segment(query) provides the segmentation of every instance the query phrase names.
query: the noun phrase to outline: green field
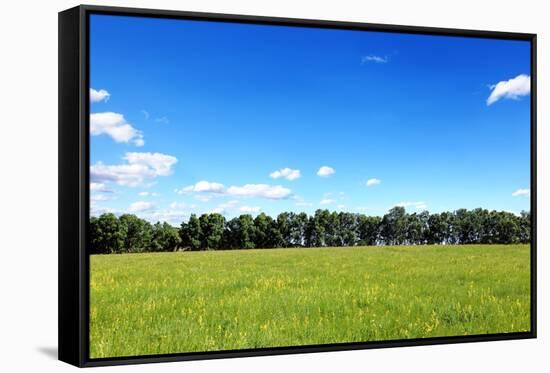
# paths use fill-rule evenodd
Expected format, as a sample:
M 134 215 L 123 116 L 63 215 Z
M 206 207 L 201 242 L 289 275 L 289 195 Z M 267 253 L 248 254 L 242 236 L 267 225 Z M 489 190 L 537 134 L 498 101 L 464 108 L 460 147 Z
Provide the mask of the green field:
M 301 345 L 527 331 L 530 327 L 530 257 L 528 245 L 469 245 L 465 246 L 418 246 L 250 250 L 104 255 L 91 256 L 90 333 L 90 354 L 91 358 Z

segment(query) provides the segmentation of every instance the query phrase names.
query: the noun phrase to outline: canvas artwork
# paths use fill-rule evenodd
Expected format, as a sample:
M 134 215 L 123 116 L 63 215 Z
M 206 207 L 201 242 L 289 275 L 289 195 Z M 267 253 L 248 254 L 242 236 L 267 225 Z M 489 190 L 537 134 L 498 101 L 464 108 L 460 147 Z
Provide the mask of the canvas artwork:
M 89 218 L 86 250 L 89 260 L 89 357 L 93 359 L 280 348 L 507 334 L 531 332 L 531 43 L 523 40 L 232 22 L 102 14 L 89 15 Z

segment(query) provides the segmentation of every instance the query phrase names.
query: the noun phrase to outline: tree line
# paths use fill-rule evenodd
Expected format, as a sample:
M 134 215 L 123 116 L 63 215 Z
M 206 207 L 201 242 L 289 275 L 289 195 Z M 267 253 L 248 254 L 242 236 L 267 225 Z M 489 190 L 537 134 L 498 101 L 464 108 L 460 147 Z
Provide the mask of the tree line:
M 509 244 L 530 242 L 530 212 L 522 212 L 519 216 L 505 211 L 491 211 L 479 208 L 473 210 L 459 209 L 455 211 L 430 214 L 427 210 L 419 213 L 407 213 L 404 207 L 394 207 L 382 217 L 346 212 L 339 212 L 319 209 L 311 217 L 304 213 L 284 212 L 273 218 L 263 213 L 254 217 L 246 213 L 227 221 L 223 215 L 216 213 L 203 214 L 199 217 L 194 214 L 178 228 L 165 222 L 152 224 L 132 214 L 116 215 L 108 213 L 90 219 L 89 240 L 92 254 L 175 251 L 180 250 L 205 250 L 302 247 L 327 247 L 378 245 L 468 244 Z

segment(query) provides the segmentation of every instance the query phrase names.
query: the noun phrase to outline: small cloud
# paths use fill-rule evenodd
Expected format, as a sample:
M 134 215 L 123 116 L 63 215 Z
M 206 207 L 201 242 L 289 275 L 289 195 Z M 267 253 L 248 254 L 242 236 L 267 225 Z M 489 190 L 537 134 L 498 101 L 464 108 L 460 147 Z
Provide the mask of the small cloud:
M 119 214 L 120 212 L 114 209 L 106 207 L 102 207 L 98 206 L 93 203 L 92 203 L 90 207 L 90 212 L 91 216 L 99 216 L 103 214 L 108 213 Z
M 313 204 L 309 202 L 307 202 L 301 197 L 297 195 L 295 195 L 291 198 L 295 201 L 295 206 L 305 207 L 312 206 Z
M 344 209 L 346 206 L 342 204 L 340 204 L 336 206 L 338 207 L 336 208 L 340 209 Z
M 108 192 L 112 192 L 112 191 L 108 189 L 104 183 L 100 183 L 92 182 L 90 184 L 90 191 L 93 192 L 101 192 L 103 193 Z
M 523 96 L 530 94 L 530 75 L 521 74 L 514 78 L 510 79 L 506 81 L 501 81 L 496 84 L 489 86 L 492 91 L 486 102 L 487 106 L 489 106 L 501 99 L 511 99 L 516 100 Z
M 423 210 L 427 209 L 427 206 L 425 202 L 423 201 L 417 201 L 415 202 L 401 202 L 395 205 L 397 207 L 412 207 L 419 210 Z
M 100 102 L 102 101 L 107 102 L 110 96 L 109 92 L 103 89 L 97 90 L 90 88 L 90 99 L 91 103 L 95 103 Z
M 211 198 L 212 197 L 207 195 L 201 194 L 197 194 L 199 195 L 195 195 L 194 198 L 202 202 L 208 202 Z M 176 191 L 177 193 L 177 190 Z
M 288 168 L 289 167 L 272 172 L 270 175 L 271 178 L 276 179 L 280 178 L 284 178 L 290 181 L 297 179 L 301 177 L 300 170 Z
M 214 208 L 215 209 L 210 210 L 210 213 L 217 213 L 223 215 L 225 215 L 226 211 L 235 209 L 239 204 L 239 201 L 235 200 L 231 200 L 229 201 L 221 204 Z
M 424 203 L 419 203 L 415 205 L 415 208 L 420 210 L 424 210 L 427 209 L 427 205 Z
M 224 209 L 220 207 L 217 207 L 213 209 L 208 212 L 212 214 L 217 214 L 224 215 L 225 213 L 225 209 Z
M 144 214 L 141 214 L 143 218 L 147 219 L 150 223 L 161 222 L 166 222 L 174 226 L 180 226 L 181 222 L 186 221 L 189 217 L 189 213 L 185 211 L 175 210 L 170 210 L 166 209 L 168 210 L 155 211 Z
M 219 183 L 205 181 L 201 181 L 193 185 L 192 185 L 179 189 L 175 189 L 175 192 L 179 194 L 192 193 L 190 192 L 223 195 L 247 197 L 254 197 L 270 199 L 285 199 L 291 195 L 291 190 L 281 186 L 275 186 L 264 184 L 248 184 L 241 186 L 230 186 L 227 190 L 223 184 Z M 207 201 L 206 197 L 203 201 Z
M 112 196 L 103 194 L 92 193 L 90 196 L 90 202 L 94 203 L 97 202 L 107 201 L 112 199 Z
M 335 200 L 331 199 L 323 199 L 320 201 L 320 205 L 326 205 L 331 204 L 335 202 Z
M 141 110 L 141 112 L 144 116 L 145 120 L 147 120 L 151 117 L 150 116 L 149 112 L 145 110 Z
M 139 192 L 138 195 L 144 197 L 156 197 L 160 196 L 160 194 L 155 192 L 142 191 L 144 192 Z
M 384 64 L 388 62 L 389 60 L 387 56 L 368 55 L 362 57 L 361 62 L 362 64 L 371 63 Z
M 287 188 L 280 186 L 273 186 L 265 184 L 247 184 L 242 186 L 232 186 L 227 189 L 226 193 L 230 195 L 248 197 L 257 197 L 269 199 L 285 199 L 291 195 L 291 190 Z
M 220 194 L 224 193 L 224 185 L 220 183 L 204 181 L 200 181 L 195 184 L 180 189 L 176 189 L 175 192 L 179 194 L 192 193 L 190 192 L 203 193 L 215 193 Z
M 155 209 L 155 205 L 151 202 L 142 201 L 138 201 L 133 203 L 129 206 L 128 211 L 133 212 L 139 212 L 150 211 Z
M 382 181 L 380 179 L 374 178 L 372 178 L 367 180 L 366 184 L 369 188 L 369 186 L 379 185 Z
M 168 206 L 173 210 L 183 210 L 196 208 L 196 205 L 188 205 L 187 203 L 183 202 L 173 202 Z
M 161 117 L 157 118 L 156 117 L 155 122 L 163 124 L 167 124 L 170 123 L 169 119 L 165 116 Z
M 245 213 L 258 213 L 261 209 L 260 207 L 256 206 L 241 206 L 239 209 L 240 212 Z
M 324 166 L 320 167 L 317 173 L 318 176 L 323 177 L 327 177 L 333 175 L 335 172 L 334 168 L 327 166 Z
M 160 153 L 153 153 L 147 152 L 143 153 L 133 152 L 127 152 L 125 156 L 126 163 L 115 165 L 106 165 L 101 162 L 98 162 L 90 167 L 90 176 L 92 183 L 101 184 L 109 182 L 113 182 L 119 185 L 134 187 L 142 185 L 155 178 L 161 176 L 169 176 L 172 172 L 172 168 L 177 162 L 176 157 Z
M 122 114 L 111 112 L 104 112 L 100 113 L 92 113 L 90 116 L 90 135 L 95 136 L 106 134 L 112 138 L 116 143 L 127 143 L 131 142 L 138 146 L 143 146 L 144 142 L 142 132 L 138 130 L 128 123 L 127 122 Z
M 530 190 L 528 189 L 518 189 L 512 193 L 512 196 L 517 197 L 522 196 L 526 196 L 526 197 L 530 196 Z

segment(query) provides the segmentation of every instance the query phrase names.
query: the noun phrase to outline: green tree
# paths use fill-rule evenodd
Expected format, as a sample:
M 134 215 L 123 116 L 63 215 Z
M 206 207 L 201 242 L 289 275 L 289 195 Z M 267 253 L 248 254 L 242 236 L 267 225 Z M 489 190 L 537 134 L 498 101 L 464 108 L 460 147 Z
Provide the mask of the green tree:
M 357 216 L 358 244 L 361 245 L 377 245 L 379 238 L 379 233 L 381 221 L 381 218 L 376 216 L 368 216 L 361 214 Z
M 114 214 L 110 213 L 106 213 L 96 218 L 90 219 L 90 230 L 91 240 L 90 238 L 91 253 L 95 254 L 118 253 L 123 252 L 126 233 L 125 228 Z
M 152 231 L 152 235 L 151 246 L 154 251 L 175 251 L 179 246 L 181 242 L 180 235 L 178 229 L 165 222 L 163 223 L 157 222 L 153 227 Z
M 225 225 L 225 218 L 221 214 L 217 213 L 212 213 L 210 214 L 205 214 L 201 215 L 199 219 L 201 234 L 200 238 L 201 244 L 201 249 L 205 250 L 208 249 L 220 249 Z
M 406 215 L 406 222 L 405 243 L 412 245 L 417 244 L 422 242 L 423 236 L 423 225 L 421 219 L 417 213 L 415 213 Z
M 268 248 L 281 247 L 283 241 L 282 236 L 279 231 L 277 222 L 269 216 L 264 213 L 260 213 L 254 220 L 254 241 L 255 247 L 260 248 Z
M 339 235 L 341 244 L 344 246 L 354 246 L 358 243 L 359 239 L 357 218 L 356 214 L 345 212 L 339 212 L 339 227 L 340 231 Z
M 383 216 L 380 228 L 381 238 L 385 244 L 390 245 L 398 245 L 403 244 L 406 239 L 407 218 L 407 214 L 404 207 L 396 206 L 389 210 L 389 212 Z
M 248 214 L 243 214 L 245 215 L 240 215 L 237 219 L 237 231 L 235 240 L 238 248 L 243 249 L 251 249 L 255 248 L 254 238 L 256 233 L 252 216 Z
M 304 246 L 306 243 L 306 233 L 308 221 L 308 217 L 307 214 L 302 212 L 298 214 L 293 214 L 293 217 L 290 222 L 290 242 L 291 246 L 296 247 Z
M 191 214 L 188 223 L 183 222 L 180 227 L 179 232 L 181 246 L 184 248 L 188 248 L 192 251 L 200 250 L 201 246 L 201 240 L 202 234 L 200 222 L 195 214 Z
M 519 229 L 518 232 L 519 242 L 524 243 L 529 243 L 531 239 L 531 216 L 530 212 L 522 211 L 517 219 L 518 221 L 518 225 Z
M 123 245 L 124 251 L 133 253 L 138 252 L 148 251 L 151 240 L 151 235 L 152 231 L 150 223 L 149 223 L 133 214 L 124 214 L 120 216 L 119 221 L 126 233 Z
M 335 211 L 329 213 L 326 217 L 322 214 L 323 218 L 324 230 L 325 234 L 324 241 L 326 246 L 334 247 L 338 247 L 343 246 L 341 234 L 340 219 L 340 215 Z
M 445 218 L 439 214 L 431 214 L 428 219 L 428 228 L 426 234 L 427 244 L 441 244 L 445 243 L 446 237 L 448 230 L 448 224 Z
M 278 215 L 276 220 L 277 222 L 277 229 L 280 235 L 281 243 L 280 241 L 281 247 L 292 247 L 291 238 L 291 220 L 292 218 L 291 213 L 283 212 Z

